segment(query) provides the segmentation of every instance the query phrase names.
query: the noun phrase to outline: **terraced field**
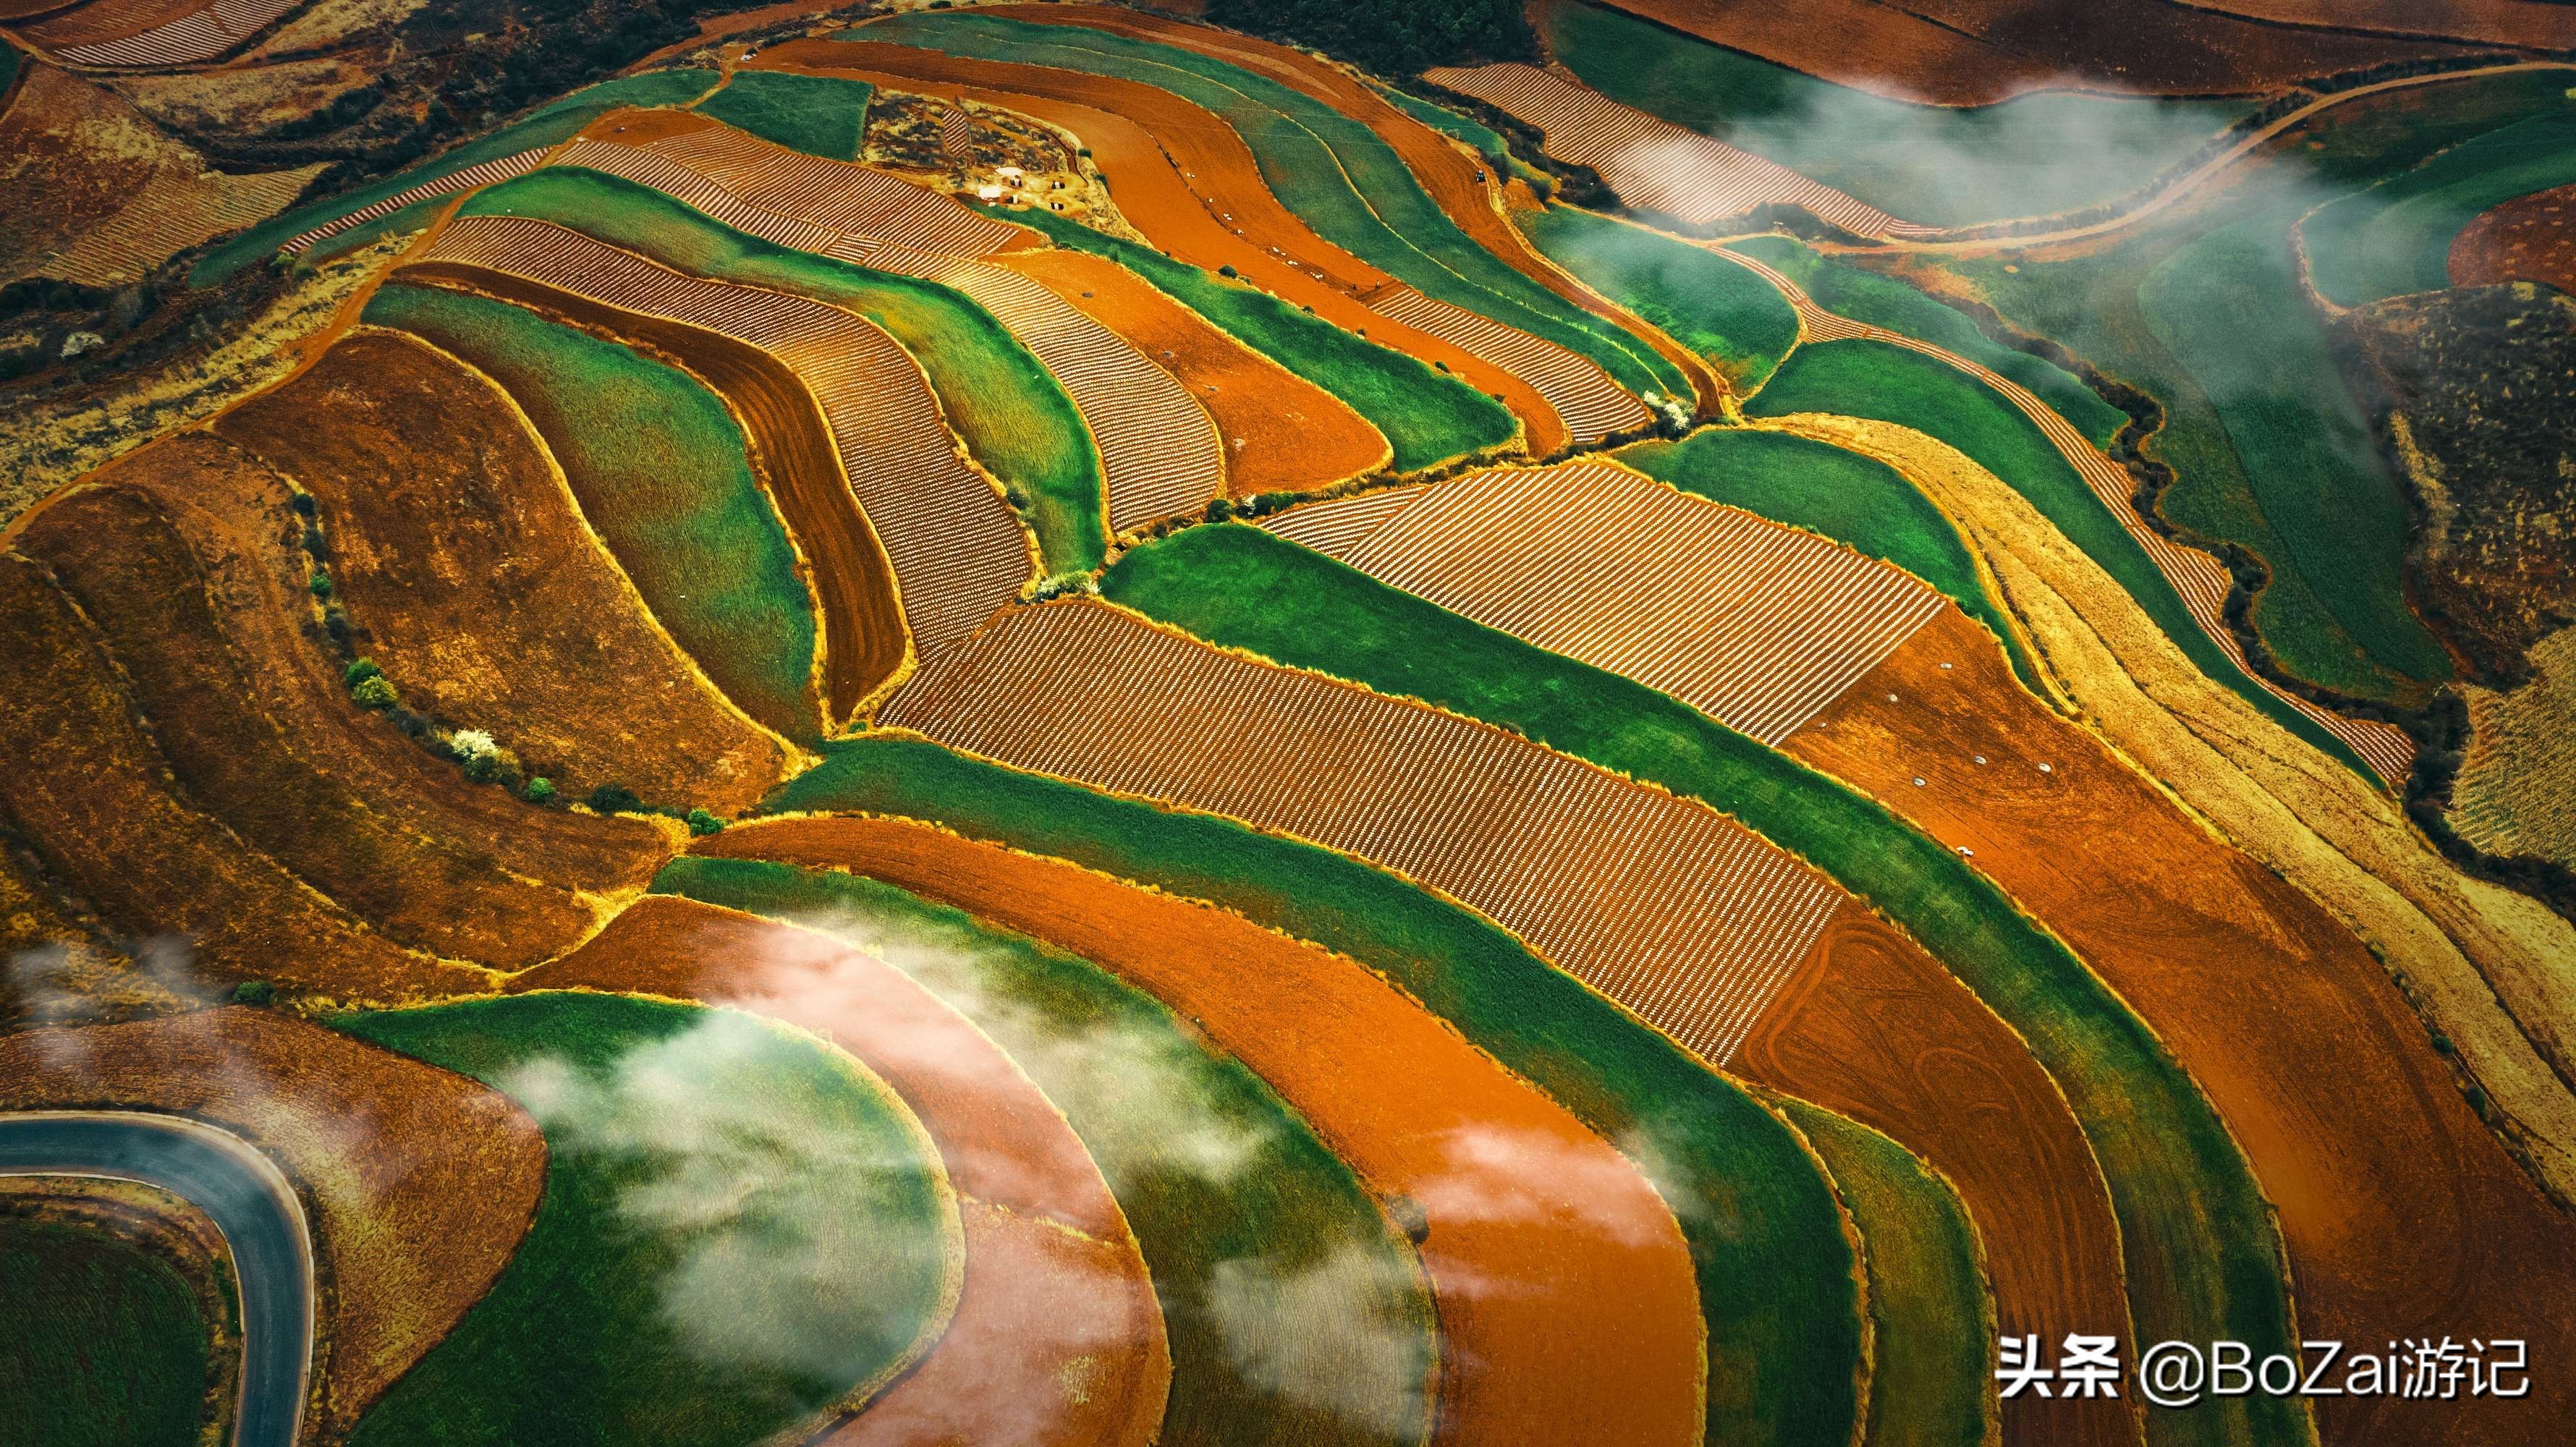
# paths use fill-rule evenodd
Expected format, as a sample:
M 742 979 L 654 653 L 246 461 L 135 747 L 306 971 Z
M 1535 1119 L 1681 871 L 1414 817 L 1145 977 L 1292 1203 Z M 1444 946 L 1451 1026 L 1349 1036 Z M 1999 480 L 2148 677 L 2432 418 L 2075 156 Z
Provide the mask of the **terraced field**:
M 2571 521 L 2560 319 L 2572 22 L 2500 0 L 2389 4 L 1815 0 L 1068 0 L 732 11 L 357 0 L 0 0 L 1 278 L 0 744 L 0 1098 L 12 1169 L 94 1169 L 87 1141 L 223 1140 L 265 1204 L 251 1232 L 218 1181 L 0 1175 L 0 1436 L 417 1444 L 915 1447 L 2317 1447 L 2556 1442 L 2576 1405 L 2576 984 L 2558 551 Z M 2251 1363 L 2332 1339 L 2381 1378 L 2150 1402 L 2149 1344 L 2244 1342 Z M 2103 1392 L 2069 1369 L 2089 1336 L 2112 1356 Z

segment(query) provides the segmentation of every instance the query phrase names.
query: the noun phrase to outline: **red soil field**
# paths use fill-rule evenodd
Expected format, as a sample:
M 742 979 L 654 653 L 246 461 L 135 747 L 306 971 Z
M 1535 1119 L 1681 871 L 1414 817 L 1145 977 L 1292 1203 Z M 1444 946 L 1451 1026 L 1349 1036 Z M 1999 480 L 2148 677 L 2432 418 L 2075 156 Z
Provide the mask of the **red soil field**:
M 280 603 L 240 584 L 260 561 L 182 532 L 134 490 L 83 488 L 46 507 L 17 541 L 20 551 L 46 565 L 109 646 L 183 793 L 261 851 L 398 943 L 434 955 L 518 969 L 570 946 L 593 928 L 593 914 L 573 890 L 639 887 L 664 854 L 656 831 L 635 824 L 551 814 L 529 823 L 568 844 L 579 874 L 557 886 L 520 871 L 552 865 L 545 852 L 492 843 L 489 832 L 515 822 L 479 806 L 499 790 L 476 786 L 348 699 L 238 624 Z M 163 472 L 181 485 L 257 474 L 218 465 Z M 624 861 L 597 846 L 610 838 L 628 845 Z M 288 646 L 320 651 L 290 632 Z M 288 518 L 279 486 L 274 517 Z
M 0 805 L 51 875 L 120 933 L 139 938 L 178 934 L 191 942 L 195 967 L 216 980 L 267 979 L 337 994 L 389 1000 L 477 988 L 483 974 L 401 950 L 265 856 L 245 848 L 223 824 L 176 796 L 176 784 L 95 634 L 41 566 L 11 552 L 0 556 L 0 612 L 11 646 L 0 650 L 0 753 L 13 763 L 0 777 Z
M 1766 744 L 1786 736 L 1899 646 L 1943 606 L 1940 596 L 1898 570 L 1824 539 L 1689 495 L 1616 465 L 1580 461 L 1542 469 L 1495 469 L 1434 485 L 1393 502 L 1372 493 L 1288 512 L 1266 526 L 1386 582 L 1538 646 L 1617 672 L 1673 695 Z
M 2346 27 L 2383 33 L 2563 49 L 2576 44 L 2576 11 L 2520 0 L 2194 0 L 2194 8 L 2254 19 L 2304 26 Z
M 852 489 L 892 564 L 905 620 L 919 657 L 932 658 L 978 626 L 1037 570 L 1033 543 L 989 480 L 962 461 L 921 368 L 892 339 L 861 317 L 800 296 L 690 276 L 549 223 L 519 217 L 475 216 L 450 223 L 419 258 L 506 273 L 617 308 L 717 332 L 771 353 L 802 380 L 821 408 Z
M 445 286 L 504 300 L 679 365 L 722 397 L 750 440 L 753 462 L 802 556 L 806 581 L 820 605 L 823 622 L 825 705 L 834 724 L 846 720 L 893 680 L 906 663 L 908 642 L 890 563 L 850 487 L 817 402 L 796 374 L 771 353 L 719 333 L 605 305 L 559 288 L 479 267 L 428 263 L 400 269 L 397 280 Z
M 2525 1335 L 2535 1363 L 2576 1349 L 2576 1229 L 2538 1191 L 2469 1108 L 2420 1021 L 2374 957 L 2305 894 L 2209 836 L 2085 732 L 2045 711 L 2018 688 L 1990 637 L 1948 609 L 1940 619 L 1782 747 L 1873 794 L 1941 841 L 1974 849 L 1973 862 L 2067 940 L 2133 1006 L 2209 1093 L 2281 1214 L 2303 1335 L 2371 1343 L 2414 1336 Z M 2576 1381 L 2534 1374 L 2528 1398 L 2477 1403 L 2328 1397 L 2317 1402 L 2325 1442 L 2548 1441 L 2576 1408 Z M 2494 1315 L 2510 1302 L 2510 1327 Z
M 1446 137 L 1402 111 L 1349 72 L 1291 47 L 1160 17 L 1096 7 L 1065 9 L 1052 6 L 1019 5 L 1000 7 L 995 13 L 1024 22 L 1077 24 L 1187 48 L 1267 74 L 1359 120 L 1393 148 L 1444 212 L 1479 244 L 1558 295 L 1622 327 L 1684 371 L 1700 399 L 1711 404 L 1722 390 L 1700 357 L 1588 289 L 1536 253 L 1503 215 L 1506 180 Z
M 416 707 L 483 726 L 523 755 L 561 770 L 553 781 L 575 797 L 602 783 L 623 783 L 648 799 L 703 806 L 728 817 L 753 803 L 785 774 L 784 747 L 732 710 L 644 613 L 621 575 L 586 528 L 539 441 L 503 393 L 442 353 L 399 333 L 365 332 L 342 339 L 302 374 L 225 414 L 216 430 L 311 491 L 330 536 L 335 591 L 363 631 L 363 645 Z M 613 666 L 620 686 L 598 687 L 597 669 Z
M 76 65 L 110 67 L 170 67 L 212 59 L 268 27 L 299 0 L 220 0 L 165 20 L 164 0 L 144 0 L 140 3 L 104 0 L 35 29 L 43 31 L 42 42 L 62 60 Z M 155 17 L 146 29 L 137 23 L 147 16 Z M 70 38 L 77 30 L 81 40 L 98 43 L 79 43 Z
M 890 86 L 964 96 L 983 104 L 1019 111 L 1078 135 L 1109 182 L 1122 212 L 1160 251 L 1213 272 L 1231 264 L 1244 280 L 1326 319 L 1429 363 L 1440 363 L 1478 389 L 1499 397 L 1523 421 L 1530 450 L 1543 456 L 1566 445 L 1565 426 L 1535 388 L 1505 370 L 1361 304 L 1357 293 L 1395 285 L 1391 278 L 1317 237 L 1270 194 L 1240 138 L 1218 117 L 1168 92 L 1130 82 L 1041 67 L 961 60 L 904 45 L 807 39 L 764 50 L 755 67 L 845 76 Z
M 513 979 L 511 990 L 581 988 L 654 994 L 740 1007 L 826 1036 L 867 1063 L 903 1098 L 937 1145 L 966 1219 L 967 1271 L 955 1318 L 928 1359 L 826 1440 L 845 1443 L 949 1441 L 1148 1445 L 1159 1429 L 1170 1371 L 1158 1304 L 1126 1220 L 1085 1148 L 1050 1101 L 971 1023 L 899 971 L 822 935 L 682 898 L 648 895 L 572 955 Z
M 1868 0 L 1814 0 L 1791 8 L 1763 0 L 1606 0 L 1609 4 L 1716 43 L 1855 88 L 1951 106 L 1984 105 L 2030 89 L 2070 85 L 2177 96 L 2272 91 L 2306 79 L 2407 59 L 2453 57 L 2466 53 L 2457 45 L 2261 23 L 2156 0 L 2099 0 L 2091 4 L 2034 6 L 2019 0 L 1921 0 L 1905 9 Z
M 2049 1332 L 2061 1323 L 2095 1322 L 2129 1342 L 2128 1313 L 2117 1224 L 2095 1158 L 2057 1087 L 2017 1035 L 1938 961 L 1854 902 L 1839 908 L 1798 974 L 1747 1037 L 1732 1066 L 1739 1075 L 1862 1120 L 1929 1160 L 1955 1183 L 1983 1239 L 2000 1330 Z M 2135 1443 L 2138 1429 L 2126 1403 L 2098 1398 L 2002 1412 L 2003 1440 L 2018 1447 Z
M 1239 498 L 1269 492 L 1315 490 L 1371 471 L 1388 461 L 1390 446 L 1372 425 L 1337 398 L 1252 351 L 1123 267 L 1105 258 L 1066 250 L 1011 253 L 996 262 L 1028 277 L 1115 332 L 1181 383 L 1214 420 L 1225 447 L 1228 495 Z
M 61 11 L 22 27 L 23 36 L 50 50 L 129 37 L 179 20 L 204 8 L 204 0 L 95 0 L 67 7 L 63 0 L 42 0 L 19 7 L 26 12 Z
M 128 1107 L 189 1115 L 246 1137 L 294 1179 L 313 1230 L 318 1302 L 314 1412 L 307 1430 L 336 1441 L 366 1408 L 446 1334 L 499 1274 L 527 1230 L 544 1183 L 548 1154 L 538 1125 L 504 1096 L 472 1079 L 362 1043 L 335 1031 L 268 1010 L 222 1009 L 114 1025 L 36 1030 L 0 1037 L 0 1109 Z
M 1697 1443 L 1703 1368 L 1696 1288 L 1682 1235 L 1660 1198 L 1624 1158 L 1533 1087 L 1519 1081 L 1392 986 L 1347 959 L 1267 931 L 1230 913 L 1161 895 L 1082 869 L 896 820 L 816 817 L 745 826 L 707 841 L 707 852 L 854 869 L 1063 947 L 1149 990 L 1269 1082 L 1378 1193 L 1417 1200 L 1430 1224 L 1419 1253 L 1432 1285 L 1443 1341 L 1436 1440 L 1465 1443 L 1559 1443 L 1597 1438 L 1601 1422 L 1618 1421 L 1623 1442 Z
M 2481 214 L 2453 240 L 2446 265 L 2451 282 L 2462 287 L 2520 280 L 2543 283 L 2564 292 L 2576 293 L 2576 186 L 2564 186 L 2518 198 Z
M 1706 806 L 1643 786 L 1500 729 L 1324 677 L 1225 652 L 1105 604 L 1070 600 L 1012 612 L 890 700 L 882 721 L 1015 766 L 1222 815 L 1372 859 L 1477 908 L 1577 976 L 1721 1066 L 1844 895 L 1828 880 Z

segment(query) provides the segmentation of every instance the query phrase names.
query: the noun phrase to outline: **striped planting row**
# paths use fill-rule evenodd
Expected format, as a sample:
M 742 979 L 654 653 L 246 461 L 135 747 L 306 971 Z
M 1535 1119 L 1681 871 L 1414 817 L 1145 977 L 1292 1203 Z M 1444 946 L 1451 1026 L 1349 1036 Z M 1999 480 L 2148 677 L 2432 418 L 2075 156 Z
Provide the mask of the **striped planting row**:
M 1336 557 L 1371 576 L 1544 649 L 1572 657 L 1673 695 L 1758 741 L 1775 745 L 1831 703 L 1924 626 L 1945 604 L 1941 596 L 1901 571 L 1826 540 L 1687 494 L 1612 464 L 1584 462 L 1550 468 L 1489 470 L 1418 490 L 1399 505 L 1362 515 L 1369 496 L 1290 511 L 1270 526 L 1284 535 L 1330 540 L 1357 533 Z M 1308 522 L 1301 513 L 1339 513 Z
M 1425 72 L 1425 80 L 1485 101 L 1541 129 L 1548 154 L 1594 169 L 1628 205 L 1699 225 L 1746 216 L 1767 205 L 1792 205 L 1855 235 L 1877 239 L 1932 236 L 1937 229 L 1900 221 L 1882 210 L 1767 159 L 1599 95 L 1562 68 L 1502 63 L 1466 68 L 1440 68 Z
M 67 46 L 53 52 L 57 59 L 72 65 L 115 68 L 142 68 L 186 65 L 214 58 L 255 34 L 292 8 L 299 0 L 215 0 L 211 5 L 134 35 L 117 40 Z
M 788 157 L 796 154 L 744 136 L 738 146 L 636 149 L 588 142 L 567 148 L 558 163 L 590 166 L 650 185 L 728 224 L 778 243 L 940 283 L 962 292 L 992 312 L 1064 386 L 1092 431 L 1102 459 L 1110 529 L 1119 531 L 1199 508 L 1225 491 L 1225 456 L 1214 422 L 1178 381 L 1120 337 L 1036 283 L 1004 268 L 893 238 L 856 234 L 834 223 L 888 220 L 904 235 L 925 237 L 916 212 L 877 205 L 843 181 L 842 173 L 899 187 L 981 223 L 988 219 L 861 167 L 823 161 L 834 172 L 803 174 L 816 184 L 791 186 L 775 175 L 764 179 L 751 147 Z M 993 222 L 994 232 L 950 236 L 950 244 L 1008 240 L 1017 229 Z M 720 169 L 709 173 L 690 163 L 703 159 Z
M 1940 360 L 1978 379 L 2007 399 L 2048 437 L 2177 591 L 2194 620 L 2246 675 L 2361 754 L 2393 789 L 2402 788 L 2414 765 L 2413 738 L 2391 724 L 2345 717 L 2277 685 L 2253 668 L 2223 611 L 2233 578 L 2211 554 L 2183 546 L 2146 525 L 2131 497 L 2130 477 L 2033 392 L 1974 361 L 1915 338 L 1852 321 L 1818 307 L 1792 280 L 1757 260 L 1716 246 L 1713 253 L 1757 272 L 1783 293 L 1799 315 L 1801 341 L 1870 340 L 1902 347 Z
M 1654 419 L 1642 402 L 1619 386 L 1595 363 L 1562 346 L 1425 295 L 1407 286 L 1395 285 L 1365 300 L 1372 310 L 1453 345 L 1526 381 L 1558 413 L 1576 446 L 1596 445 L 1607 435 L 1647 425 Z
M 288 254 L 299 254 L 322 240 L 424 200 L 493 185 L 533 170 L 544 162 L 548 149 L 539 147 L 474 165 L 404 190 L 293 237 L 279 249 Z
M 1032 576 L 1036 565 L 1027 537 L 993 487 L 958 456 L 924 376 L 900 346 L 864 319 L 808 298 L 687 276 L 551 223 L 519 217 L 475 216 L 451 223 L 421 259 L 461 263 L 515 275 L 613 307 L 713 331 L 774 355 L 803 381 L 818 403 L 851 486 L 892 564 L 905 621 L 925 663 L 973 631 Z
M 1704 805 L 1644 787 L 1501 730 L 1311 674 L 1245 659 L 1163 630 L 1093 600 L 1066 600 L 1009 613 L 895 695 L 882 719 L 993 759 L 1100 788 L 1226 815 L 1368 858 L 1469 903 L 1708 1060 L 1723 1065 L 1796 967 L 1844 895 L 1834 884 Z
M 1378 528 L 1404 510 L 1427 489 L 1423 484 L 1360 494 L 1299 507 L 1277 515 L 1261 525 L 1268 531 L 1331 557 L 1344 559 Z
M 977 212 L 944 195 L 861 165 L 814 156 L 773 144 L 733 128 L 717 125 L 670 135 L 650 143 L 649 149 L 710 179 L 749 203 L 842 232 L 945 254 L 971 256 L 997 251 L 1021 235 L 1021 228 Z
M 935 122 L 941 152 L 952 159 L 971 160 L 974 152 L 974 123 L 958 106 L 940 106 Z

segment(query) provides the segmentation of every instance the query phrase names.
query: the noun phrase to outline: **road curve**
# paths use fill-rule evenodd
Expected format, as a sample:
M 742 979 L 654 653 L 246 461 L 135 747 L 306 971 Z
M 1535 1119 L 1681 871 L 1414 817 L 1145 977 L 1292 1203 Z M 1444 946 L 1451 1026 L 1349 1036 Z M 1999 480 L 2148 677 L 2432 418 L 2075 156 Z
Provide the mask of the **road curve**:
M 177 1116 L 119 1111 L 54 1111 L 0 1114 L 0 1175 L 72 1175 L 140 1181 L 180 1196 L 210 1216 L 231 1251 L 240 1298 L 244 1359 L 232 1442 L 238 1447 L 291 1447 L 297 1438 L 311 1360 L 314 1317 L 314 1272 L 309 1225 L 291 1184 L 275 1164 L 236 1135 Z

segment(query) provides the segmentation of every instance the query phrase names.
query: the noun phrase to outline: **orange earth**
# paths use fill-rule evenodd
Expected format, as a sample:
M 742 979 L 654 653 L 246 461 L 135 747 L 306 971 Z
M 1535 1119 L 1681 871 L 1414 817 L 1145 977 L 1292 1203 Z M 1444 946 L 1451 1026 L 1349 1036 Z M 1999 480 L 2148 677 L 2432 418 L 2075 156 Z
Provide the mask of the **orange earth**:
M 2061 1092 L 2020 1038 L 1937 960 L 1856 903 L 1846 902 L 1829 923 L 1806 961 L 1728 1064 L 1735 1073 L 1862 1121 L 1901 1142 L 1951 1178 L 1982 1237 L 2000 1331 L 2048 1334 L 2074 1329 L 2131 1335 L 2118 1225 L 2097 1163 Z M 2003 1440 L 2018 1447 L 2134 1444 L 2138 1427 L 2126 1403 L 2094 1398 L 2002 1413 Z
M 784 747 L 730 708 L 651 618 L 587 526 L 539 440 L 499 390 L 444 354 L 402 333 L 362 332 L 333 345 L 309 370 L 226 414 L 215 428 L 312 492 L 330 534 L 334 583 L 374 657 L 416 708 L 480 725 L 530 759 L 552 762 L 558 787 L 576 798 L 600 783 L 622 783 L 649 799 L 731 815 L 753 803 L 786 772 Z M 618 686 L 598 686 L 602 666 L 613 668 Z
M 1443 135 L 1410 116 L 1347 71 L 1291 47 L 1154 16 L 1098 8 L 1019 5 L 997 7 L 993 13 L 1024 22 L 1075 24 L 1186 48 L 1271 76 L 1358 120 L 1396 151 L 1408 170 L 1448 216 L 1478 244 L 1557 295 L 1617 325 L 1653 348 L 1687 376 L 1699 399 L 1711 406 L 1723 390 L 1701 357 L 1587 289 L 1534 251 L 1502 211 L 1507 180 Z
M 1231 264 L 1245 281 L 1427 364 L 1436 363 L 1505 404 L 1523 422 L 1530 451 L 1542 456 L 1564 448 L 1568 435 L 1551 407 L 1527 382 L 1450 344 L 1362 306 L 1358 297 L 1394 280 L 1318 237 L 1271 195 L 1240 137 L 1219 118 L 1174 94 L 1137 83 L 1042 67 L 962 60 L 906 45 L 808 39 L 762 51 L 755 67 L 844 76 L 1016 110 L 1077 134 L 1106 178 L 1121 211 L 1160 251 L 1212 272 Z
M 2576 1229 L 2541 1194 L 2471 1110 L 2422 1023 L 2373 956 L 2305 894 L 2209 836 L 2084 731 L 2051 715 L 2018 687 L 1991 637 L 1952 609 L 1783 745 L 1787 752 L 1870 793 L 1942 842 L 1974 849 L 1974 863 L 2056 931 L 2135 1008 L 2213 1099 L 2280 1215 L 2303 1334 L 2358 1342 L 2421 1337 L 2526 1336 L 2534 1362 L 2576 1354 Z M 2325 1442 L 2548 1441 L 2576 1412 L 2576 1378 L 2534 1373 L 2527 1398 L 2474 1403 L 2329 1396 L 2316 1402 Z
M 1385 981 L 1343 957 L 1269 932 L 1235 915 L 1138 888 L 1064 862 L 1031 857 L 903 821 L 845 817 L 792 819 L 736 827 L 702 842 L 701 852 L 856 870 L 1069 950 L 1150 991 L 1269 1082 L 1379 1194 L 1410 1196 L 1429 1222 L 1420 1249 L 1442 1331 L 1437 1439 L 1454 1443 L 1555 1443 L 1593 1439 L 1604 1420 L 1622 1423 L 1624 1442 L 1682 1444 L 1700 1441 L 1704 1339 L 1691 1260 L 1672 1214 L 1628 1161 L 1543 1094 L 1513 1076 Z
M 547 1152 L 540 1128 L 502 1094 L 470 1079 L 275 1011 L 227 1008 L 114 1025 L 33 1030 L 0 1037 L 0 1109 L 122 1107 L 185 1114 L 230 1130 L 253 1142 L 294 1180 L 313 1228 L 318 1297 L 314 1431 L 336 1441 L 374 1400 L 444 1337 L 504 1268 L 531 1222 L 547 1173 Z
M 2504 203 L 2478 216 L 2454 239 L 2448 254 L 2447 271 L 2454 286 L 2476 286 L 2519 280 L 2543 283 L 2564 292 L 2576 293 L 2576 184 L 2539 192 Z
M 402 267 L 396 281 L 445 287 L 508 301 L 680 367 L 722 397 L 752 446 L 752 460 L 803 558 L 803 573 L 822 610 L 826 706 L 836 727 L 896 676 L 907 655 L 907 636 L 888 559 L 846 478 L 831 434 L 814 397 L 787 364 L 755 346 L 707 330 L 611 306 L 532 280 L 461 263 L 429 262 Z
M 1270 492 L 1308 492 L 1373 471 L 1389 459 L 1389 444 L 1374 426 L 1331 394 L 1261 356 L 1115 262 L 1087 253 L 1059 249 L 1004 254 L 994 261 L 1029 277 L 1129 342 L 1145 357 L 1171 374 L 1209 412 L 1225 445 L 1228 495 L 1239 498 Z
M 825 1440 L 837 1443 L 1018 1442 L 1083 1447 L 1151 1443 L 1159 1430 L 1171 1372 L 1160 1312 L 1141 1254 L 1094 1161 L 1054 1105 L 971 1023 L 901 972 L 822 935 L 690 900 L 648 895 L 573 954 L 512 980 L 512 990 L 578 988 L 655 994 L 736 1007 L 827 1036 L 883 1077 L 928 1130 L 960 1198 L 966 1241 L 964 1285 L 955 1316 L 930 1357 Z

